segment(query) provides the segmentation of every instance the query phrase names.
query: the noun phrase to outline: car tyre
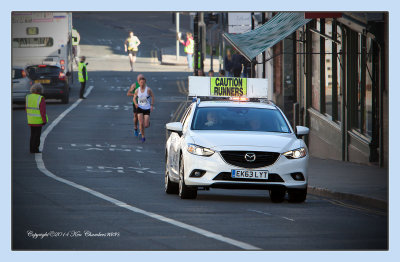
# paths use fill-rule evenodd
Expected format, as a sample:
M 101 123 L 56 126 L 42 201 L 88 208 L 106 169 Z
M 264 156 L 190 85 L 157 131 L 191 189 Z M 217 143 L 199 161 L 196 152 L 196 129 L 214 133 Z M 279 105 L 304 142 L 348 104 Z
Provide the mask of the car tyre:
M 179 187 L 178 183 L 175 183 L 171 181 L 169 177 L 168 164 L 168 160 L 166 160 L 165 171 L 165 192 L 168 194 L 178 194 L 179 192 Z
M 64 104 L 68 104 L 69 102 L 69 93 L 68 88 L 66 92 L 64 92 L 64 96 L 62 97 L 61 102 Z
M 197 188 L 194 188 L 186 186 L 184 179 L 184 164 L 183 157 L 181 154 L 180 159 L 179 178 L 179 195 L 181 199 L 195 199 L 197 196 Z
M 271 189 L 270 191 L 269 189 L 270 198 L 272 202 L 276 203 L 280 203 L 284 201 L 285 193 L 286 195 L 286 190 L 284 189 Z
M 288 190 L 288 198 L 289 202 L 297 203 L 301 203 L 305 201 L 307 196 L 307 188 L 305 189 L 292 189 Z

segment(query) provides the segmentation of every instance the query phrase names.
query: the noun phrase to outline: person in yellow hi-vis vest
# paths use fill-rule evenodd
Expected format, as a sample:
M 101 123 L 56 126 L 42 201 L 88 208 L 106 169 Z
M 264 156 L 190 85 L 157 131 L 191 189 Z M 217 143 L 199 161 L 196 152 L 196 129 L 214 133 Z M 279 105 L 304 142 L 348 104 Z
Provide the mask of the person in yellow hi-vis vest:
M 40 139 L 42 126 L 48 122 L 48 118 L 46 112 L 46 107 L 45 98 L 41 95 L 43 92 L 43 86 L 39 83 L 37 83 L 32 85 L 30 89 L 31 92 L 32 93 L 26 96 L 26 104 L 27 122 L 31 129 L 30 144 L 30 153 L 41 153 L 39 150 L 40 143 Z
M 124 45 L 125 49 L 125 52 L 128 52 L 128 54 L 130 62 L 131 70 L 129 71 L 133 71 L 133 66 L 136 60 L 136 55 L 138 51 L 138 47 L 141 43 L 138 37 L 134 35 L 134 33 L 132 30 L 129 34 L 129 36 L 125 41 Z
M 86 59 L 86 57 L 84 56 L 82 56 L 78 67 L 78 75 L 79 81 L 81 85 L 80 94 L 80 99 L 86 99 L 86 97 L 84 97 L 84 92 L 86 83 L 88 79 L 88 75 L 86 66 L 87 66 L 88 63 L 85 63 Z
M 184 46 L 184 51 L 187 55 L 188 66 L 189 70 L 192 70 L 193 68 L 193 62 L 194 44 L 194 40 L 192 34 L 193 33 L 187 32 L 186 35 L 186 42 L 179 38 L 179 40 L 185 47 Z

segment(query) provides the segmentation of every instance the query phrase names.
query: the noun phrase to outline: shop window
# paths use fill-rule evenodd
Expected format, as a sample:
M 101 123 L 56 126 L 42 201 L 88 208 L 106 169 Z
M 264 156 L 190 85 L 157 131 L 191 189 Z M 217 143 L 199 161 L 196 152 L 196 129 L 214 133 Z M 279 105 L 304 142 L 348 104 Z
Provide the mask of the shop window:
M 342 60 L 343 55 L 341 54 L 342 50 L 342 32 L 340 26 L 336 26 L 336 38 L 337 42 L 336 47 L 336 73 L 334 77 L 336 77 L 336 85 L 337 103 L 337 107 L 333 110 L 336 110 L 336 117 L 337 121 L 341 121 L 342 111 L 342 95 L 343 89 L 342 82 L 343 58 Z
M 373 44 L 372 39 L 365 36 L 359 34 L 358 37 L 357 67 L 357 87 L 356 91 L 357 103 L 357 109 L 355 117 L 355 129 L 362 134 L 368 137 L 372 137 L 372 100 L 373 80 Z
M 327 39 L 325 39 L 325 69 L 324 67 L 325 73 L 325 112 L 330 118 L 332 115 L 332 62 L 332 48 L 333 42 Z M 332 20 L 326 20 L 325 23 L 325 34 L 329 36 L 332 36 Z
M 320 72 L 321 68 L 320 67 L 320 35 L 313 33 L 315 34 L 312 34 L 312 84 L 312 107 L 317 110 L 320 111 L 320 87 L 321 89 Z M 320 27 L 320 23 L 319 20 L 317 20 L 316 27 L 317 31 Z

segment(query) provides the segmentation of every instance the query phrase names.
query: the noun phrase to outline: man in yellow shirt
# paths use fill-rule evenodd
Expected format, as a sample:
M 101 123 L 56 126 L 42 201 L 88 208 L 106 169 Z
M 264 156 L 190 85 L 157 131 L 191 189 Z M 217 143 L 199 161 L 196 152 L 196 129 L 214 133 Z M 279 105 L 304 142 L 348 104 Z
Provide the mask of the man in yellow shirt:
M 133 64 L 135 63 L 136 59 L 136 55 L 138 51 L 138 47 L 140 44 L 141 43 L 137 36 L 134 35 L 133 31 L 131 31 L 129 36 L 125 41 L 124 45 L 125 47 L 125 52 L 128 52 L 129 60 L 130 60 L 131 72 L 133 71 Z

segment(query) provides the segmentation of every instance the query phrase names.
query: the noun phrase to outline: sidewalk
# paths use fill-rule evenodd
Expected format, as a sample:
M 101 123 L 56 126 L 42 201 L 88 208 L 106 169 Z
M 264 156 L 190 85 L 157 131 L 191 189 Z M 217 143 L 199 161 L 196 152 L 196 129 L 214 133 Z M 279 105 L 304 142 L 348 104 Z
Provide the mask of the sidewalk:
M 388 169 L 376 166 L 372 166 L 340 161 L 310 157 L 309 167 L 308 171 L 309 177 L 309 182 L 308 193 L 315 195 L 335 198 L 338 200 L 348 200 L 361 205 L 387 210 L 388 206 Z
M 181 65 L 187 66 L 187 60 L 186 55 L 183 51 L 183 47 L 181 45 L 179 55 L 177 60 L 176 51 L 176 47 L 171 47 L 163 48 L 160 50 L 161 54 L 159 55 L 160 61 L 162 65 L 170 65 L 183 66 Z M 211 61 L 210 56 L 207 56 L 204 61 L 204 71 L 206 75 L 211 68 Z M 214 56 L 213 59 L 213 71 L 214 71 L 216 75 L 218 75 L 219 67 L 219 61 L 218 56 Z

